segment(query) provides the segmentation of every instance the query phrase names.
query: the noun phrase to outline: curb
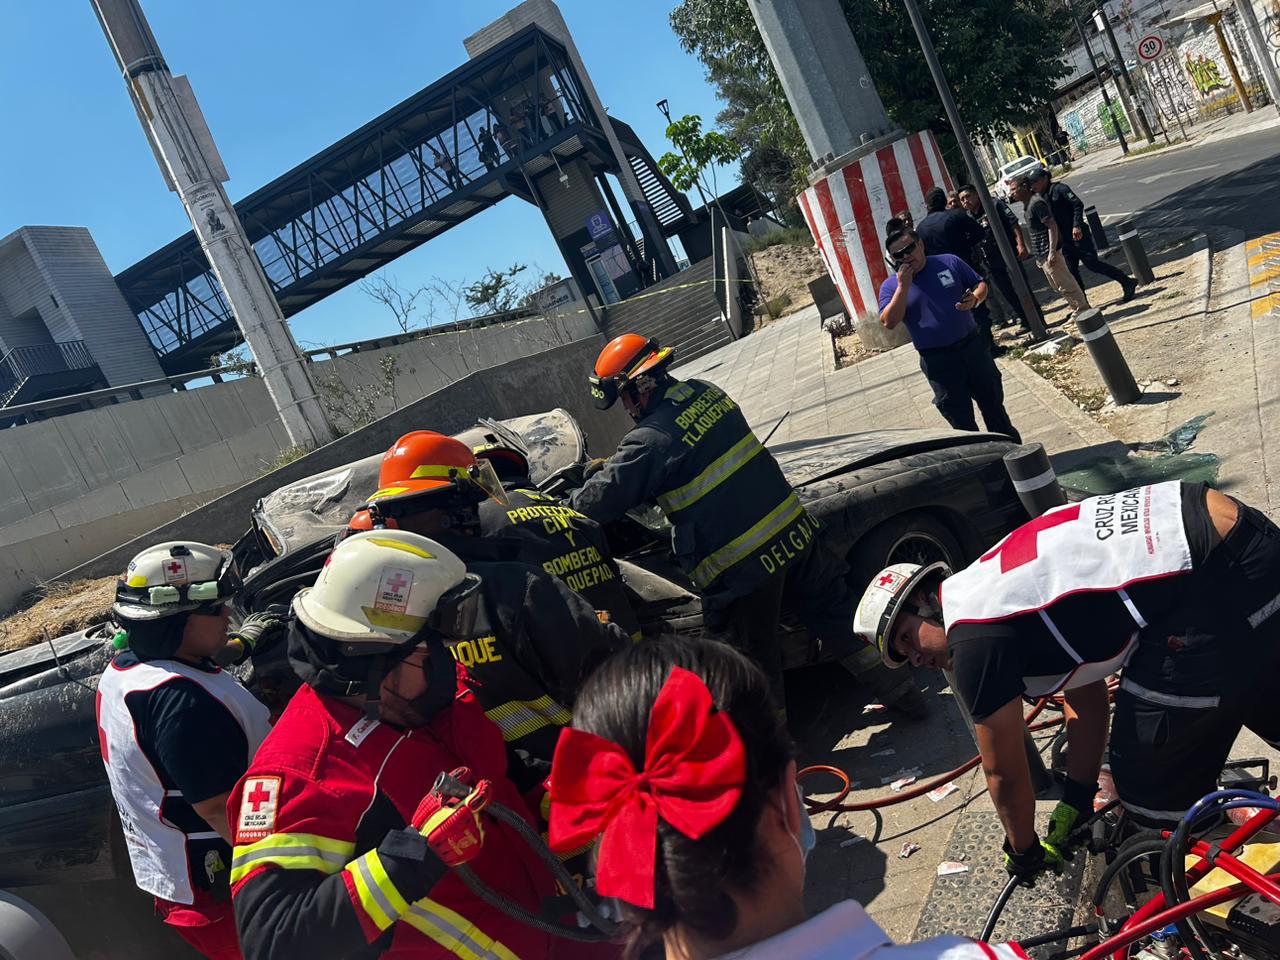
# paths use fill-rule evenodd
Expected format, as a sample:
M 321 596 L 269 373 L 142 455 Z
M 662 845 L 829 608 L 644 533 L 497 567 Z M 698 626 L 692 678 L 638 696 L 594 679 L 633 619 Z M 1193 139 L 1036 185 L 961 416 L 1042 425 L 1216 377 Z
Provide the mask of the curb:
M 1215 136 L 1213 131 L 1199 131 L 1186 140 L 1178 141 L 1162 147 L 1142 153 L 1136 156 L 1123 156 L 1101 164 L 1093 170 L 1101 170 L 1127 163 L 1153 158 L 1186 149 L 1211 143 L 1217 144 L 1240 137 L 1268 131 L 1280 126 L 1280 117 L 1268 119 L 1255 125 L 1241 129 L 1227 132 L 1220 136 Z
M 1012 360 L 1001 358 L 996 361 L 1002 372 L 1009 374 L 1048 408 L 1056 416 L 1067 423 L 1074 432 L 1088 445 L 1102 445 L 1116 442 L 1117 438 L 1062 394 L 1053 384 L 1041 377 L 1020 359 Z M 1065 451 L 1047 451 L 1051 456 Z

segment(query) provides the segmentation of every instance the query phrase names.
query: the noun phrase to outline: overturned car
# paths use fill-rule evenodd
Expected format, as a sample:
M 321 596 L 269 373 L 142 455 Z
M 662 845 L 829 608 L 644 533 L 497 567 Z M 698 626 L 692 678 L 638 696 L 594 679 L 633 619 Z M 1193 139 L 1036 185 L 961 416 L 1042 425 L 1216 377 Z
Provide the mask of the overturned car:
M 149 915 L 151 901 L 135 889 L 98 750 L 93 708 L 97 681 L 112 655 L 110 630 L 99 626 L 0 657 L 0 837 L 0 885 L 42 908 L 82 957 L 129 955 L 136 958 L 183 956 L 184 946 Z M 1012 443 L 994 435 L 938 430 L 887 430 L 787 442 L 769 447 L 809 512 L 821 521 L 825 545 L 848 559 L 850 584 L 859 591 L 878 570 L 892 562 L 944 562 L 960 567 L 1026 518 L 1001 461 Z M 380 453 L 282 487 L 260 501 L 232 552 L 245 582 L 235 601 L 239 616 L 283 602 L 314 580 L 339 531 L 377 485 Z M 700 601 L 673 556 L 669 529 L 659 509 L 635 510 L 607 531 L 645 635 L 702 630 Z M 533 482 L 550 493 L 564 493 L 579 481 L 588 456 L 587 439 L 571 415 L 559 409 L 506 422 L 528 443 Z M 291 688 L 282 655 L 248 665 L 243 678 L 268 701 L 286 698 Z M 784 614 L 784 663 L 788 669 L 822 661 L 828 654 L 792 617 Z M 5 918 L 22 907 L 0 900 L 0 954 L 5 950 Z

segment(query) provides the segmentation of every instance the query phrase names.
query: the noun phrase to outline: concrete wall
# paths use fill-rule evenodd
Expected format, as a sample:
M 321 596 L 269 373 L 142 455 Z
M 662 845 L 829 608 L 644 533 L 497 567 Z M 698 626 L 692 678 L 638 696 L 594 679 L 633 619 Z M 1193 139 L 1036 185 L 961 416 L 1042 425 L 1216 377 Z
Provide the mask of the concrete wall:
M 167 520 L 257 479 L 289 443 L 259 379 L 249 378 L 181 393 L 89 411 L 0 432 L 0 515 L 12 519 L 0 532 L 0 610 L 11 605 L 25 590 Z M 536 321 L 436 337 L 383 350 L 344 356 L 314 366 L 320 380 L 333 377 L 351 391 L 380 376 L 379 359 L 396 355 L 398 415 L 381 420 L 381 433 L 368 426 L 336 442 L 304 459 L 308 464 L 321 454 L 337 459 L 304 470 L 298 477 L 384 449 L 407 429 L 428 427 L 448 432 L 468 426 L 479 416 L 516 416 L 561 406 L 573 411 L 590 433 L 609 437 L 603 448 L 616 441 L 618 421 L 587 405 L 583 377 L 602 345 L 599 335 L 581 339 L 582 320 L 570 318 L 552 324 Z M 247 507 L 210 535 L 217 543 L 236 537 L 247 524 Z M 374 445 L 348 457 L 353 443 Z M 383 416 L 394 413 L 390 400 L 382 400 Z M 475 367 L 486 360 L 496 365 L 481 373 Z M 272 487 L 290 478 L 268 480 Z
M 107 576 L 122 571 L 128 560 L 148 543 L 177 538 L 222 542 L 236 538 L 247 528 L 249 513 L 258 499 L 282 485 L 384 450 L 404 432 L 426 426 L 451 433 L 469 426 L 480 416 L 506 418 L 540 412 L 559 406 L 569 411 L 587 432 L 592 455 L 608 455 L 631 424 L 620 404 L 608 411 L 595 410 L 584 387 L 584 373 L 594 361 L 604 340 L 595 336 L 471 374 L 371 424 L 265 476 L 253 480 L 175 520 L 159 526 L 132 541 L 124 543 L 56 577 L 60 579 Z M 22 571 L 0 571 L 0 609 L 13 603 L 21 593 Z

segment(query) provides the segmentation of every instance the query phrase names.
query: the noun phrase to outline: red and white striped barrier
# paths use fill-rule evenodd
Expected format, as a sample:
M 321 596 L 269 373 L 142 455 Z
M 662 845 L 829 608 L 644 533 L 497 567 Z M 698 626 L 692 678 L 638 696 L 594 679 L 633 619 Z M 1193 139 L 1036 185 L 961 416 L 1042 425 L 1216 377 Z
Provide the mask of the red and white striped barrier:
M 828 270 L 851 318 L 878 313 L 878 292 L 889 271 L 884 252 L 882 232 L 885 221 L 903 209 L 909 210 L 917 222 L 924 217 L 924 194 L 935 185 L 949 191 L 955 188 L 932 133 L 928 129 L 902 138 L 865 155 L 816 182 L 797 198 Z

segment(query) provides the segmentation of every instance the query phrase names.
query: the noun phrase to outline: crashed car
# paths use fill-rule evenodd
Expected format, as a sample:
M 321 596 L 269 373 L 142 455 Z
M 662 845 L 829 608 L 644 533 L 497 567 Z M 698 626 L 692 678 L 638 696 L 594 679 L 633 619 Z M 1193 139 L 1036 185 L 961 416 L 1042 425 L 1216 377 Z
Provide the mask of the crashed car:
M 173 957 L 185 955 L 183 945 L 149 915 L 149 899 L 136 891 L 99 755 L 94 717 L 95 684 L 112 655 L 110 630 L 98 627 L 0 657 L 0 728 L 11 733 L 0 739 L 0 889 L 13 890 L 45 911 L 81 956 Z M 822 537 L 850 561 L 849 583 L 858 591 L 888 563 L 945 561 L 959 568 L 1026 518 L 1001 460 L 1013 445 L 999 436 L 943 430 L 883 430 L 775 444 L 769 448 L 810 513 L 823 522 Z M 316 577 L 336 535 L 377 485 L 380 453 L 277 489 L 254 507 L 249 528 L 233 549 L 244 583 L 234 602 L 240 616 L 288 600 Z M 666 518 L 656 507 L 634 511 L 607 529 L 645 635 L 701 631 L 701 607 L 693 587 L 675 562 Z M 548 492 L 563 492 L 579 481 L 588 455 L 587 439 L 571 414 L 559 409 L 506 422 L 523 436 L 530 450 L 531 479 Z M 279 649 L 245 671 L 244 679 L 269 702 L 287 695 Z M 788 669 L 823 660 L 822 647 L 788 616 L 784 618 L 784 660 Z M 4 903 L 0 901 L 0 955 L 5 949 Z

